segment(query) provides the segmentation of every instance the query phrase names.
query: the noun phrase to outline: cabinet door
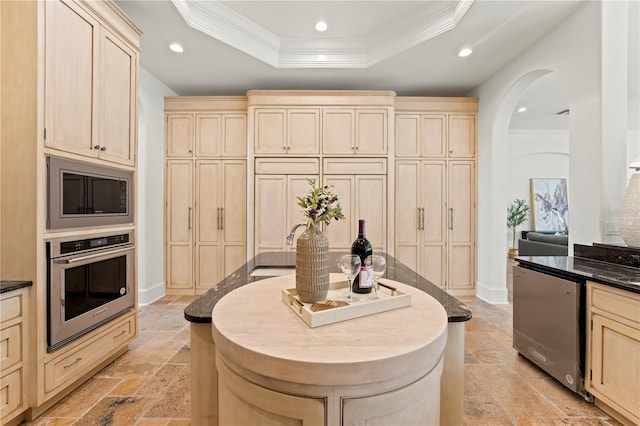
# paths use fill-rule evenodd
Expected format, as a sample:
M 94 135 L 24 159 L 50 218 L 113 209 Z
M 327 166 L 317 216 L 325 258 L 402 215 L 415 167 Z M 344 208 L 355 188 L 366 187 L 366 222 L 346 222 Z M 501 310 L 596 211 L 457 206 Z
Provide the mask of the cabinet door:
M 449 267 L 447 288 L 452 289 L 473 289 L 475 280 L 475 170 L 473 162 L 449 162 L 448 179 L 448 215 Z
M 100 82 L 100 117 L 99 122 L 100 132 L 98 140 L 100 147 L 100 158 L 106 160 L 129 165 L 133 165 L 135 161 L 136 135 L 136 98 L 137 54 L 128 45 L 106 30 L 102 29 L 101 43 Z
M 220 114 L 215 114 L 195 113 L 195 145 L 196 155 L 200 157 L 212 157 L 220 155 L 220 149 L 222 134 L 222 120 Z
M 193 202 L 192 198 L 193 188 L 193 163 L 189 160 L 172 160 L 167 162 L 166 181 L 166 201 L 167 205 L 166 214 L 166 270 L 167 288 L 192 289 L 192 275 L 193 265 L 192 260 L 193 228 Z
M 355 142 L 355 112 L 351 109 L 324 109 L 322 115 L 322 122 L 323 132 L 322 136 L 323 146 L 323 153 L 328 154 L 349 155 L 354 154 Z
M 344 250 L 349 251 L 353 242 L 357 238 L 357 219 L 354 211 L 355 189 L 354 176 L 348 175 L 325 175 L 324 180 L 324 185 L 332 185 L 334 191 L 338 196 L 342 212 L 346 219 L 338 221 L 333 220 L 330 225 L 326 227 L 325 232 L 327 236 L 331 250 Z M 354 219 L 356 222 L 355 232 L 354 230 Z
M 373 251 L 386 251 L 386 209 L 387 198 L 386 175 L 355 175 L 355 192 L 353 198 L 355 201 L 355 216 L 352 223 L 355 231 L 352 235 L 352 241 L 357 237 L 358 219 L 365 219 L 366 229 L 366 236 L 373 247 Z
M 395 151 L 396 157 L 418 157 L 420 154 L 420 114 L 398 114 L 395 118 Z
M 194 118 L 193 114 L 177 113 L 171 113 L 166 115 L 166 153 L 167 157 L 191 157 L 193 153 L 194 125 Z
M 420 187 L 420 161 L 400 160 L 396 161 L 395 172 L 395 256 L 403 263 L 420 273 L 420 243 L 421 211 L 422 205 Z
M 387 154 L 387 110 L 372 110 L 365 109 L 356 111 L 355 153 L 360 155 L 383 154 Z
M 255 218 L 255 254 L 268 251 L 281 251 L 286 250 L 286 237 L 290 229 L 287 229 L 287 175 L 255 175 L 255 202 L 254 206 L 255 210 L 254 214 Z
M 590 386 L 593 391 L 594 395 L 624 414 L 628 418 L 636 422 L 640 420 L 640 361 L 640 329 L 632 327 L 598 314 L 591 315 L 592 322 L 591 345 L 591 375 Z
M 195 174 L 196 178 L 195 193 L 195 244 L 196 268 L 195 285 L 197 289 L 204 289 L 213 287 L 222 277 L 220 262 L 220 230 L 221 226 L 220 195 L 220 190 L 224 188 L 220 184 L 220 162 L 215 160 L 197 160 Z
M 448 145 L 450 158 L 474 158 L 476 150 L 476 130 L 475 115 L 471 114 L 450 114 L 448 120 L 448 130 L 449 136 Z
M 247 150 L 247 118 L 246 114 L 222 114 L 223 123 L 222 156 L 246 156 Z
M 420 177 L 423 216 L 421 227 L 420 273 L 434 284 L 442 288 L 445 284 L 447 259 L 446 250 L 446 171 L 445 161 L 434 161 L 432 162 L 422 162 Z
M 59 1 L 47 1 L 45 8 L 45 126 L 46 130 L 45 145 L 54 148 L 87 156 L 97 156 L 100 149 L 93 149 L 97 138 L 97 130 L 94 126 L 94 115 L 97 110 L 97 60 L 99 48 L 99 30 L 97 22 L 74 3 Z
M 282 154 L 286 153 L 286 109 L 255 109 L 255 116 L 254 143 L 254 150 L 255 154 Z
M 220 280 L 234 271 L 246 262 L 246 189 L 247 185 L 246 176 L 246 161 L 240 160 L 227 160 L 222 162 L 222 179 L 220 180 L 222 196 L 221 213 L 222 251 L 222 261 L 223 271 Z
M 447 117 L 444 115 L 422 115 L 421 119 L 420 142 L 420 152 L 423 157 L 432 158 L 446 158 L 447 126 Z
M 287 154 L 318 154 L 320 141 L 319 113 L 319 109 L 289 109 L 287 112 L 287 145 L 285 150 Z

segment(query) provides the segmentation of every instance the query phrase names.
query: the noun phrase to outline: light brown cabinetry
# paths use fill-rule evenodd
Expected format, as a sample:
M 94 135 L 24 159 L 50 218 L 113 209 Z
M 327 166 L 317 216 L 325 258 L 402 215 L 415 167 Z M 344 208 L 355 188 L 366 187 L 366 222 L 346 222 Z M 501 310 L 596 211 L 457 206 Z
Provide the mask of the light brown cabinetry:
M 319 154 L 320 138 L 320 113 L 319 108 L 256 108 L 254 112 L 254 154 L 259 155 L 267 155 L 271 154 L 282 155 L 292 155 Z
M 165 97 L 165 148 L 166 162 L 165 185 L 165 278 L 167 294 L 200 294 L 213 287 L 226 276 L 246 261 L 247 128 L 246 97 Z
M 0 294 L 0 423 L 5 424 L 22 414 L 29 406 L 29 392 L 29 383 L 26 377 L 26 364 L 25 359 L 27 351 L 26 343 L 27 339 L 25 316 L 25 310 L 28 306 L 28 300 L 29 288 L 22 289 Z
M 136 47 L 105 26 L 93 12 L 75 2 L 59 0 L 45 3 L 45 147 L 81 156 L 95 158 L 126 165 L 133 165 L 135 161 L 136 139 L 136 119 L 138 51 Z
M 388 144 L 388 109 L 346 108 L 324 108 L 322 112 L 322 123 L 323 133 L 322 140 L 323 154 L 330 155 L 366 155 L 387 154 Z
M 189 158 L 194 156 L 199 157 L 246 157 L 246 113 L 233 112 L 229 113 L 219 113 L 203 112 L 201 113 L 166 113 L 166 157 Z
M 587 281 L 587 375 L 585 387 L 596 398 L 596 405 L 604 404 L 605 411 L 614 411 L 619 420 L 633 424 L 640 424 L 640 295 L 638 294 Z
M 168 160 L 166 174 L 166 276 L 168 292 L 199 294 L 212 287 L 246 261 L 246 160 Z
M 397 258 L 420 273 L 435 284 L 455 294 L 473 294 L 475 286 L 476 254 L 476 182 L 475 159 L 476 134 L 475 123 L 477 100 L 446 98 L 398 98 L 396 106 L 395 127 L 396 159 L 395 172 L 395 254 Z

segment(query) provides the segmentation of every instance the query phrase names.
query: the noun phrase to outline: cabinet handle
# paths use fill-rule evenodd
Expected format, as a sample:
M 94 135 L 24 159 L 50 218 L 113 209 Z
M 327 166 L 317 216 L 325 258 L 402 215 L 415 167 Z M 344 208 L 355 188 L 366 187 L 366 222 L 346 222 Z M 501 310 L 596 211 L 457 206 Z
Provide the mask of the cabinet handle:
M 420 208 L 420 229 L 423 230 L 424 230 L 424 208 Z
M 189 207 L 188 210 L 188 229 L 192 229 L 192 207 Z
M 115 339 L 121 336 L 126 333 L 127 333 L 127 330 L 121 330 L 118 334 L 113 336 L 113 339 Z
M 82 360 L 82 357 L 77 357 L 74 361 L 69 364 L 63 366 L 63 369 L 71 368 L 72 367 L 76 364 Z
M 220 230 L 220 209 L 218 206 L 217 211 L 217 229 Z
M 101 146 L 99 145 L 95 145 L 93 148 L 97 150 L 100 150 L 101 148 Z
M 220 223 L 221 223 L 220 229 L 223 230 L 224 230 L 224 208 L 221 207 L 220 209 L 221 215 Z
M 103 146 L 101 148 L 100 146 L 100 151 L 106 151 L 107 147 Z
M 450 208 L 449 211 L 449 229 L 452 230 L 453 230 L 453 208 Z

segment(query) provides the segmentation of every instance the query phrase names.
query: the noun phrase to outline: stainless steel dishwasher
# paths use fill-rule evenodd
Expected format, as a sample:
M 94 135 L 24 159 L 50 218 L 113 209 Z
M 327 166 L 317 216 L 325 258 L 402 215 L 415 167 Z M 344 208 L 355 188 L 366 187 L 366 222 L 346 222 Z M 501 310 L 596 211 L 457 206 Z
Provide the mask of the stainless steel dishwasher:
M 513 279 L 513 346 L 521 354 L 573 391 L 581 395 L 588 401 L 592 401 L 592 397 L 584 390 L 585 348 L 585 281 L 581 279 L 574 279 L 541 272 L 520 266 L 514 266 Z

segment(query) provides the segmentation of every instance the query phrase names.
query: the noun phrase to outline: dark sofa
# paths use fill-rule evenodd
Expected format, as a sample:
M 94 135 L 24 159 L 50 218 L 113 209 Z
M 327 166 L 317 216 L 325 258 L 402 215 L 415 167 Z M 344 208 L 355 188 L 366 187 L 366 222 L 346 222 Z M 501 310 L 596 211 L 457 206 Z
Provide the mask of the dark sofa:
M 520 239 L 518 243 L 518 256 L 568 256 L 568 236 L 564 234 L 548 234 L 536 232 L 526 232 L 526 238 Z

